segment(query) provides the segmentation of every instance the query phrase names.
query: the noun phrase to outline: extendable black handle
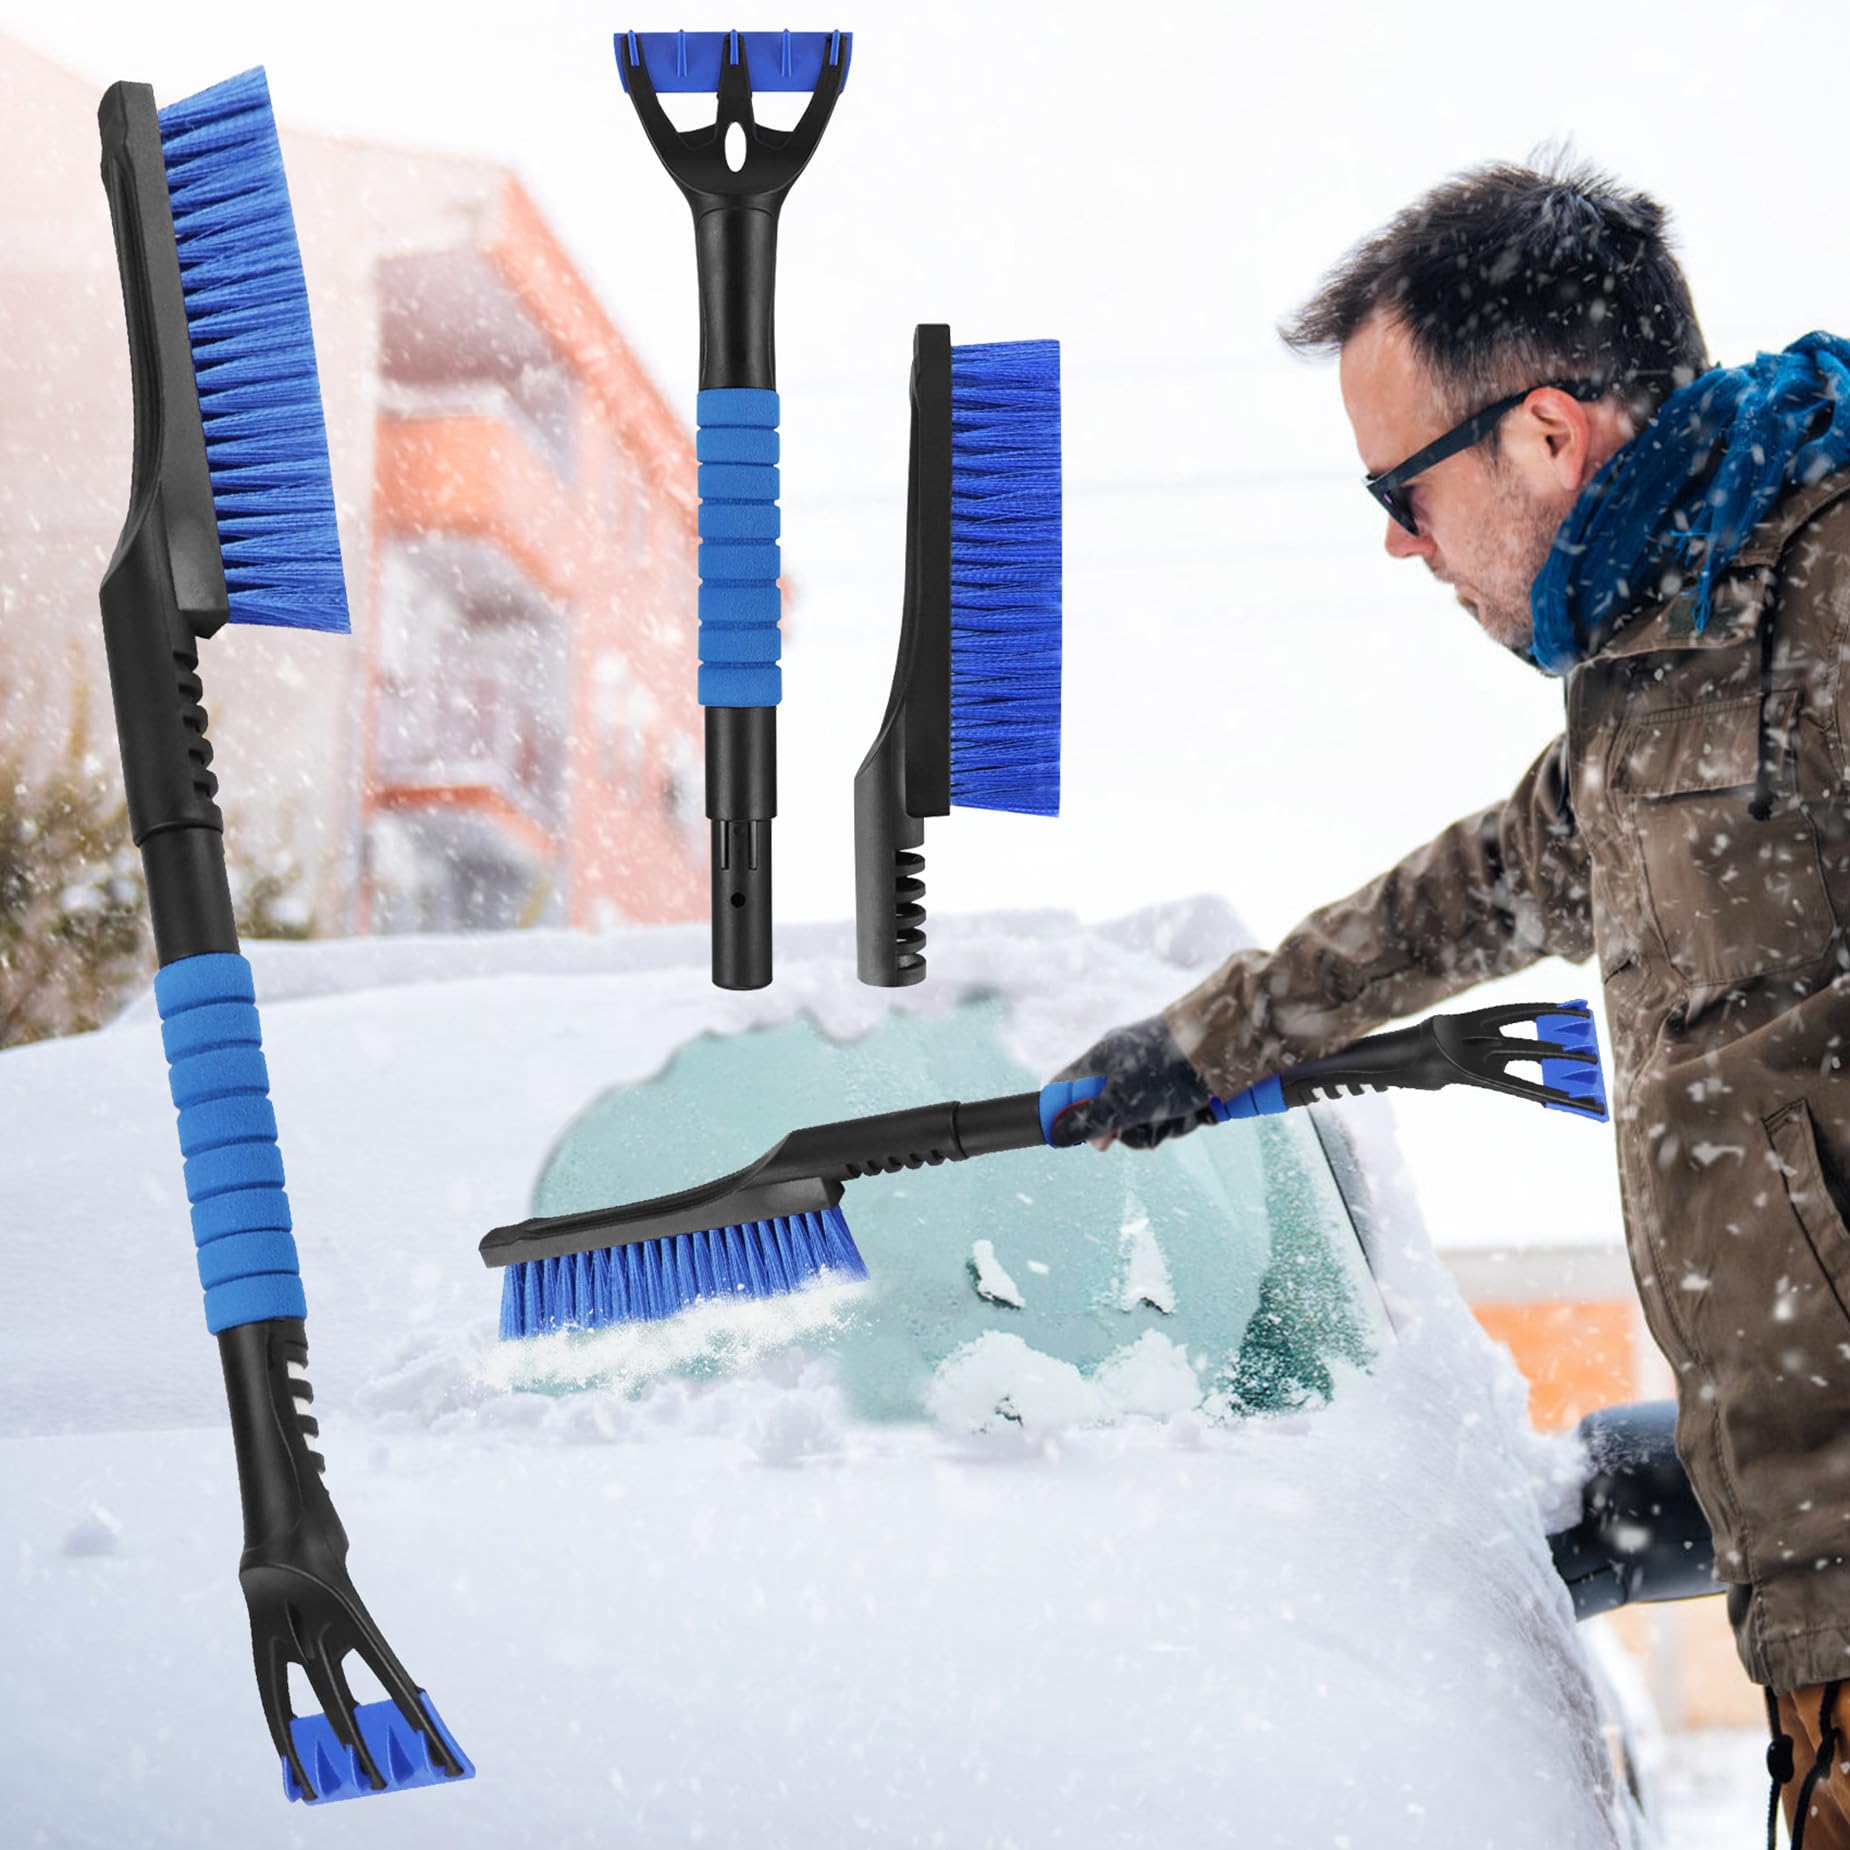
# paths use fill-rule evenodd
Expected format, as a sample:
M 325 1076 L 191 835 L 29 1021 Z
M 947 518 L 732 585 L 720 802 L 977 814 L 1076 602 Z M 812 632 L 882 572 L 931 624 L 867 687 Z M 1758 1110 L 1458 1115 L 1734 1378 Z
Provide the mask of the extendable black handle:
M 776 707 L 708 707 L 706 714 L 707 813 L 710 820 L 711 978 L 718 987 L 742 991 L 764 987 L 772 978 L 772 820 L 776 814 Z

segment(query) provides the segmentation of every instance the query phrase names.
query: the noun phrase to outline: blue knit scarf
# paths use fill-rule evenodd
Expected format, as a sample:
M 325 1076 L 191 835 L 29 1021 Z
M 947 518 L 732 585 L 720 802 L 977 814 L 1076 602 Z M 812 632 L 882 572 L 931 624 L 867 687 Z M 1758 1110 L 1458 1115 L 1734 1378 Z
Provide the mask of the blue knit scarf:
M 1693 584 L 1693 627 L 1700 632 L 1708 621 L 1713 584 L 1769 509 L 1787 490 L 1811 484 L 1850 463 L 1850 340 L 1814 331 L 1779 353 L 1762 353 L 1750 365 L 1709 371 L 1672 394 L 1649 425 L 1602 466 L 1566 516 L 1531 590 L 1533 625 L 1532 660 L 1550 674 L 1564 675 L 1595 650 L 1632 609 Z

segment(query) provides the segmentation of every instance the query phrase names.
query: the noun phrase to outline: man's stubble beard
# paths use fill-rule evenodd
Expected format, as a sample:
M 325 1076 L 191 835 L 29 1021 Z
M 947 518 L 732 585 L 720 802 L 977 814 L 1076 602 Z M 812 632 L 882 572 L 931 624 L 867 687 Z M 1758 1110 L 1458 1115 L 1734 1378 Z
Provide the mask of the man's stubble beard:
M 1529 498 L 1499 480 L 1494 514 L 1501 538 L 1493 570 L 1485 575 L 1496 580 L 1493 586 L 1477 587 L 1468 602 L 1481 628 L 1504 648 L 1516 653 L 1527 653 L 1533 641 L 1531 587 L 1547 561 L 1562 516 L 1553 508 Z

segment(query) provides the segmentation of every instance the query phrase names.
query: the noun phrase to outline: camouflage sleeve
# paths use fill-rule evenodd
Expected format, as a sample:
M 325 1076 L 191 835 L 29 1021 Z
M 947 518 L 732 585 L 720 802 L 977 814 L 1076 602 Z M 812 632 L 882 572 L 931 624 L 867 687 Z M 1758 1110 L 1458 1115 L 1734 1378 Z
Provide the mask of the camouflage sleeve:
M 1273 951 L 1240 951 L 1164 1012 L 1178 1043 L 1219 1096 L 1230 1096 L 1273 1070 L 1334 1051 L 1389 1021 L 1419 1013 L 1484 980 L 1515 972 L 1550 954 L 1581 962 L 1593 953 L 1587 857 L 1567 801 L 1565 736 L 1549 744 L 1505 802 L 1461 820 L 1351 896 L 1313 911 Z

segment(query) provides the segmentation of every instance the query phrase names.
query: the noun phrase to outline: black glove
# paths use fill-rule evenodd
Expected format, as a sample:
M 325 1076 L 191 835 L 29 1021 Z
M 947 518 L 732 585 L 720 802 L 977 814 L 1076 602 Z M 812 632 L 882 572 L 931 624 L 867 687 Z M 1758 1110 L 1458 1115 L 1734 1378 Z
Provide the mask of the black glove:
M 1112 1135 L 1133 1149 L 1149 1149 L 1211 1121 L 1209 1087 L 1179 1048 L 1162 1015 L 1113 1029 L 1054 1077 L 1061 1080 L 1103 1076 L 1109 1083 L 1096 1098 L 1069 1106 L 1054 1121 L 1050 1142 L 1062 1148 Z

